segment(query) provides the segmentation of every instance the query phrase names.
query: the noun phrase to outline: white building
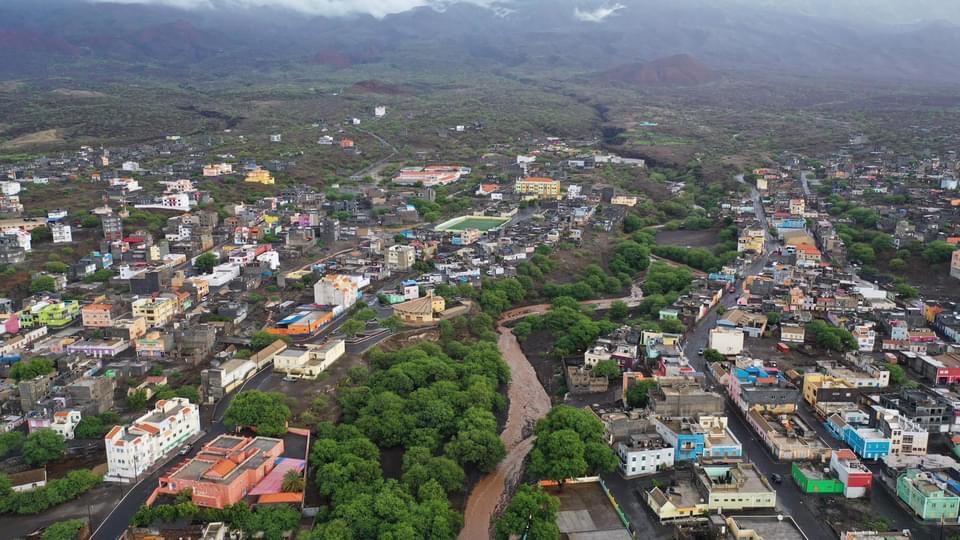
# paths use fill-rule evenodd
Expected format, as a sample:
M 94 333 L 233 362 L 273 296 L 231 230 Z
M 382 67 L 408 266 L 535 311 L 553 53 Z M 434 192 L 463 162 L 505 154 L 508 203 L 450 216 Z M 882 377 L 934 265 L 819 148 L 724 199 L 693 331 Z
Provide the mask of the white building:
M 627 478 L 655 473 L 673 467 L 674 463 L 675 449 L 664 441 L 660 435 L 655 433 L 631 435 L 629 439 L 618 443 L 616 450 L 620 461 L 620 470 L 623 476 Z
M 744 333 L 738 329 L 714 328 L 709 331 L 708 347 L 728 356 L 741 354 L 744 343 Z
M 10 196 L 17 195 L 21 190 L 21 186 L 19 182 L 15 181 L 2 181 L 0 184 L 0 193 L 5 196 Z
M 130 172 L 136 172 L 140 170 L 140 166 L 138 162 L 132 161 L 123 162 L 121 167 L 123 171 Z
M 18 228 L 7 228 L 2 231 L 2 234 L 6 236 L 15 236 L 17 243 L 23 250 L 28 252 L 31 251 L 31 234 Z
M 72 243 L 72 229 L 69 224 L 55 223 L 51 225 L 52 237 L 53 243 Z
M 63 436 L 65 440 L 70 440 L 74 439 L 74 432 L 82 417 L 80 410 L 68 410 L 64 411 L 58 411 L 54 413 L 52 422 L 49 428 Z
M 876 334 L 873 328 L 873 323 L 868 323 L 855 326 L 853 332 L 852 332 L 858 343 L 858 350 L 862 352 L 870 352 L 874 351 Z
M 315 303 L 321 305 L 327 305 L 340 306 L 345 310 L 352 306 L 356 301 L 360 293 L 360 288 L 357 282 L 351 276 L 335 274 L 325 276 L 314 284 L 314 295 Z
M 126 483 L 137 479 L 159 460 L 179 447 L 200 431 L 199 409 L 184 398 L 173 398 L 168 400 L 157 400 L 154 409 L 136 420 L 128 426 L 116 426 L 106 435 L 105 440 L 108 469 L 106 480 Z
M 378 118 L 382 117 L 386 115 L 386 107 L 381 105 L 380 106 L 376 106 L 374 112 L 374 116 Z
M 900 414 L 898 410 L 885 408 L 878 406 L 871 407 L 877 412 L 878 428 L 891 440 L 890 455 L 917 456 L 923 456 L 927 455 L 929 432 L 919 424 Z
M 345 354 L 345 340 L 333 340 L 319 346 L 309 345 L 305 348 L 288 348 L 274 356 L 274 371 L 295 377 L 315 379 L 338 359 Z

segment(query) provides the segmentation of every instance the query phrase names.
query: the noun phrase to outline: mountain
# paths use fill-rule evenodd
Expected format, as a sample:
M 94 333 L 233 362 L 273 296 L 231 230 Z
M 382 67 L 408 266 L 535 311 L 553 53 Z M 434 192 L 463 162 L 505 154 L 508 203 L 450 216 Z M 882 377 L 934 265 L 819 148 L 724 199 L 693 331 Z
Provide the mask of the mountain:
M 689 54 L 680 54 L 659 59 L 646 63 L 635 63 L 622 65 L 599 74 L 599 79 L 606 82 L 621 83 L 636 86 L 693 86 L 707 83 L 718 79 L 718 74 Z
M 856 17 L 825 18 L 815 14 L 825 0 L 808 0 L 801 9 L 788 9 L 773 0 L 732 0 L 721 7 L 709 0 L 620 0 L 622 8 L 601 16 L 584 17 L 586 0 L 504 0 L 493 10 L 473 4 L 445 4 L 443 10 L 421 7 L 379 18 L 366 15 L 327 17 L 268 7 L 182 9 L 154 4 L 92 3 L 76 0 L 5 0 L 0 3 L 0 50 L 16 50 L 16 54 L 0 55 L 0 77 L 50 76 L 115 77 L 131 72 L 169 78 L 214 78 L 248 69 L 300 69 L 309 66 L 346 71 L 359 64 L 384 64 L 400 70 L 449 72 L 511 70 L 528 74 L 539 70 L 576 75 L 612 71 L 620 65 L 629 72 L 623 82 L 635 84 L 697 84 L 711 76 L 699 61 L 719 72 L 778 72 L 796 75 L 908 82 L 960 82 L 960 31 L 950 23 L 894 25 Z M 627 61 L 659 59 L 646 65 L 623 65 Z

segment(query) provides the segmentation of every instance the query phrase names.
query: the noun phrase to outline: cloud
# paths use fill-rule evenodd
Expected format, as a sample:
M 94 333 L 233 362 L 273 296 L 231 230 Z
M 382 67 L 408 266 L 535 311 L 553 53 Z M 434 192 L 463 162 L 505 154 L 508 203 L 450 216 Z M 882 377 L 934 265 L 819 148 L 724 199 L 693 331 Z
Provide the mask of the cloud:
M 602 6 L 592 10 L 581 10 L 579 7 L 575 8 L 574 17 L 581 21 L 598 23 L 603 21 L 617 12 L 627 7 L 619 2 L 611 6 Z
M 100 2 L 135 4 L 154 4 L 186 9 L 207 9 L 222 8 L 226 9 L 272 7 L 288 9 L 313 15 L 336 16 L 367 14 L 380 18 L 391 14 L 403 12 L 419 7 L 427 6 L 442 9 L 454 0 L 87 0 L 95 3 Z M 492 7 L 503 2 L 496 0 L 456 0 L 458 1 L 488 7 Z

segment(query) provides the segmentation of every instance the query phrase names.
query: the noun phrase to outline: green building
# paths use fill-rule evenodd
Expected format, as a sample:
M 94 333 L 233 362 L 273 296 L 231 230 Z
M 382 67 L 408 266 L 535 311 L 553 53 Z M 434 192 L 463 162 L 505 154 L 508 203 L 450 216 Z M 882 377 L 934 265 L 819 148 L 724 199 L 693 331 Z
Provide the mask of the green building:
M 960 497 L 948 490 L 946 484 L 930 473 L 916 469 L 908 469 L 897 478 L 897 496 L 909 505 L 919 517 L 925 520 L 955 520 L 960 512 Z
M 38 303 L 18 313 L 20 326 L 24 328 L 35 328 L 45 326 L 56 328 L 64 327 L 72 323 L 80 314 L 80 303 L 71 299 L 65 301 L 46 301 Z
M 794 461 L 791 468 L 791 475 L 803 493 L 830 494 L 844 494 L 844 485 L 840 480 L 829 476 L 829 473 L 817 468 L 815 464 L 804 463 L 801 465 Z

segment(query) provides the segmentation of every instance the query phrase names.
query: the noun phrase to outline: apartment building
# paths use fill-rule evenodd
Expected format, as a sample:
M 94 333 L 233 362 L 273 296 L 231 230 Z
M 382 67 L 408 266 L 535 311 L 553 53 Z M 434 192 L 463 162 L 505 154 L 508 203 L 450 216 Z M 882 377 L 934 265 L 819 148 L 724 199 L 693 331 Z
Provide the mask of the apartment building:
M 529 177 L 518 179 L 515 184 L 515 192 L 525 198 L 546 199 L 553 199 L 558 200 L 562 198 L 561 185 L 559 181 L 550 178 L 542 177 Z
M 134 481 L 162 457 L 179 447 L 200 431 L 199 410 L 185 398 L 173 398 L 168 400 L 157 400 L 154 409 L 134 421 L 128 426 L 115 426 L 105 437 L 108 472 L 106 477 L 108 481 L 125 482 Z
M 345 353 L 345 340 L 332 340 L 321 345 L 308 346 L 304 348 L 287 348 L 274 356 L 274 371 L 294 377 L 301 378 L 315 379 Z
M 763 509 L 774 510 L 776 503 L 776 492 L 765 477 L 751 463 L 736 463 L 738 464 L 694 465 L 693 479 L 680 479 L 675 486 L 663 489 L 655 487 L 647 493 L 646 501 L 661 521 L 692 517 L 721 511 L 726 512 L 751 509 Z
M 325 276 L 316 282 L 314 286 L 314 300 L 317 305 L 324 305 L 341 306 L 344 310 L 348 309 L 355 304 L 360 294 L 361 285 L 357 280 L 350 276 L 338 274 L 331 274 Z
M 414 246 L 397 244 L 389 247 L 386 253 L 386 263 L 389 270 L 402 272 L 410 270 L 413 266 L 416 260 L 416 250 Z
M 136 300 L 132 303 L 132 309 L 134 317 L 143 317 L 148 327 L 162 327 L 172 321 L 177 312 L 177 303 L 174 298 L 163 296 L 158 297 L 144 298 Z
M 937 520 L 956 521 L 960 508 L 960 498 L 948 489 L 946 481 L 935 473 L 914 469 L 908 469 L 897 478 L 897 496 L 909 506 L 919 518 L 926 520 Z
M 83 306 L 81 310 L 82 325 L 86 328 L 108 328 L 114 325 L 116 315 L 118 310 L 115 305 L 104 303 L 94 303 Z
M 81 411 L 77 410 L 66 410 L 54 412 L 52 421 L 49 428 L 63 436 L 65 440 L 70 440 L 74 439 L 75 430 L 82 417 Z
M 620 463 L 619 467 L 622 475 L 627 478 L 632 478 L 665 470 L 673 467 L 675 450 L 667 444 L 661 436 L 655 433 L 640 433 L 630 435 L 627 440 L 619 442 L 616 446 L 616 450 Z

